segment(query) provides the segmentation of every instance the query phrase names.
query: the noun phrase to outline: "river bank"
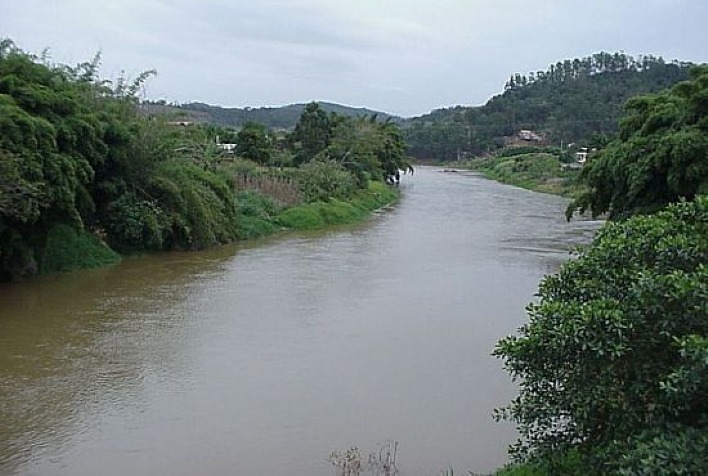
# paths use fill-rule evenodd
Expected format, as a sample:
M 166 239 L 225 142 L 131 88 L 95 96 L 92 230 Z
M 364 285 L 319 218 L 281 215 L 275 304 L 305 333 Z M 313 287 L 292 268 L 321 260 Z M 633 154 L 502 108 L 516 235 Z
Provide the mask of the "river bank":
M 236 192 L 235 240 L 213 245 L 217 246 L 233 242 L 242 242 L 290 231 L 321 230 L 337 225 L 354 224 L 365 219 L 378 209 L 394 204 L 400 196 L 399 190 L 392 186 L 372 181 L 365 188 L 356 190 L 350 197 L 343 199 L 332 198 L 327 200 L 284 207 L 279 205 L 268 196 L 256 190 L 244 190 Z M 67 226 L 61 225 L 55 227 L 50 234 L 46 248 L 41 260 L 41 274 L 46 275 L 77 270 L 98 268 L 117 264 L 124 258 L 136 253 L 120 253 L 114 250 L 104 241 L 94 234 L 78 232 Z
M 538 192 L 563 196 L 571 198 L 579 193 L 577 178 L 581 169 L 574 164 L 563 162 L 562 157 L 554 151 L 541 150 L 537 151 L 516 148 L 518 149 L 506 149 L 492 156 L 477 158 L 464 162 L 461 166 L 466 169 L 479 172 L 490 179 Z
M 562 219 L 566 200 L 499 184 L 468 173 L 447 174 L 422 166 L 400 184 L 403 200 L 357 225 L 316 232 L 286 233 L 282 238 L 236 242 L 199 251 L 150 254 L 101 269 L 38 278 L 20 286 L 0 284 L 0 421 L 0 473 L 23 475 L 126 474 L 207 474 L 332 475 L 332 465 L 325 460 L 332 451 L 358 446 L 365 456 L 390 438 L 400 443 L 398 463 L 402 475 L 437 474 L 449 467 L 489 474 L 507 462 L 506 447 L 517 435 L 512 424 L 494 422 L 491 411 L 519 392 L 490 353 L 495 343 L 527 321 L 523 308 L 532 299 L 540 278 L 566 260 L 570 249 L 591 239 L 595 224 Z

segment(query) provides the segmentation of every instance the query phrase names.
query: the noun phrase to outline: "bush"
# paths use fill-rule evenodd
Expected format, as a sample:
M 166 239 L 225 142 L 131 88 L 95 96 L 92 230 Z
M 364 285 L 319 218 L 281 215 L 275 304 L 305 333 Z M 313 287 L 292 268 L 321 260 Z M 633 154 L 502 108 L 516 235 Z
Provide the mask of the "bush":
M 299 230 L 309 230 L 321 228 L 325 226 L 325 221 L 319 210 L 318 204 L 306 204 L 287 209 L 279 215 L 278 222 L 288 228 Z
M 97 237 L 89 233 L 77 231 L 66 225 L 57 225 L 49 231 L 46 245 L 40 263 L 40 272 L 45 273 L 61 272 L 87 268 L 95 268 L 120 262 L 120 256 Z
M 522 438 L 512 449 L 512 457 L 521 462 L 547 462 L 575 447 L 595 472 L 612 473 L 641 464 L 655 450 L 668 451 L 668 458 L 657 457 L 656 467 L 669 463 L 680 474 L 692 474 L 691 469 L 705 463 L 706 439 L 690 440 L 685 435 L 708 433 L 708 244 L 708 197 L 700 197 L 693 203 L 679 203 L 654 216 L 643 216 L 605 226 L 588 249 L 579 253 L 579 258 L 564 265 L 558 274 L 546 277 L 540 284 L 538 302 L 528 305 L 529 323 L 520 328 L 518 334 L 499 341 L 493 354 L 503 359 L 513 378 L 520 380 L 520 396 L 496 415 L 516 422 Z
M 356 182 L 354 176 L 340 165 L 331 161 L 312 161 L 300 167 L 297 176 L 297 180 L 303 197 L 306 202 L 312 202 L 325 201 L 332 198 L 343 200 L 349 198 L 356 188 Z
M 162 248 L 166 235 L 169 231 L 169 219 L 156 202 L 138 198 L 135 194 L 127 193 L 108 205 L 105 225 L 111 245 L 120 251 L 158 250 Z
M 250 239 L 270 234 L 276 231 L 278 227 L 275 222 L 277 213 L 277 208 L 273 201 L 269 198 L 256 191 L 243 191 L 236 195 L 237 212 L 239 216 L 238 223 L 238 239 Z
M 620 476 L 670 476 L 683 474 L 688 475 L 703 475 L 708 467 L 708 433 L 704 422 L 701 429 L 683 425 L 671 424 L 645 431 L 635 437 L 630 438 L 625 445 L 618 447 L 618 455 L 614 458 L 619 461 L 618 467 Z
M 577 451 L 570 451 L 566 453 L 558 453 L 553 455 L 553 459 L 546 461 L 533 463 L 515 464 L 508 465 L 504 468 L 496 472 L 494 476 L 544 476 L 556 474 L 566 476 L 587 476 L 588 470 L 583 464 Z
M 158 202 L 169 218 L 170 230 L 164 241 L 167 248 L 198 249 L 235 240 L 238 235 L 238 223 L 235 195 L 226 174 L 205 170 L 187 161 L 173 160 L 160 165 L 151 184 L 150 193 L 156 197 Z

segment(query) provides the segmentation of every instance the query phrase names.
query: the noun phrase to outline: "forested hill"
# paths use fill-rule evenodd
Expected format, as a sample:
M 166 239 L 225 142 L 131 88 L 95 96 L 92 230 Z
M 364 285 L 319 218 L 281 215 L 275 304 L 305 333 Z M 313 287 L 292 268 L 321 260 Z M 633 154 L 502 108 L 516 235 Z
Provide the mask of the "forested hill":
M 272 129 L 283 129 L 290 130 L 294 128 L 307 104 L 295 104 L 279 107 L 241 108 L 226 108 L 197 102 L 178 105 L 170 105 L 162 101 L 151 102 L 147 101 L 142 103 L 142 109 L 151 114 L 168 114 L 187 121 L 211 123 L 223 126 L 238 127 L 250 122 L 261 124 Z M 328 102 L 318 102 L 320 108 L 327 113 L 335 113 L 342 116 L 352 117 L 375 116 L 381 119 L 391 118 L 397 122 L 397 118 L 386 113 L 363 108 L 356 108 Z
M 512 75 L 506 84 L 503 93 L 492 98 L 482 107 L 455 107 L 433 111 L 429 114 L 408 120 L 404 125 L 410 154 L 419 159 L 448 160 L 464 155 L 475 155 L 503 146 L 505 137 L 516 135 L 520 130 L 531 130 L 543 138 L 546 143 L 581 142 L 588 140 L 595 133 L 612 134 L 616 131 L 624 103 L 632 96 L 659 91 L 687 78 L 691 63 L 674 61 L 666 63 L 661 57 L 643 56 L 637 59 L 621 53 L 610 54 L 602 52 L 585 58 L 560 61 L 543 71 Z

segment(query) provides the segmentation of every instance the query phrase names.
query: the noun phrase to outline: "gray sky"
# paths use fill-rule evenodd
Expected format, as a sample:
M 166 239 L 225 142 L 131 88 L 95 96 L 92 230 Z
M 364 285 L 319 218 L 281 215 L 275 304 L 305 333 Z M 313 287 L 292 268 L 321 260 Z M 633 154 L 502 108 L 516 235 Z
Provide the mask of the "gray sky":
M 25 51 L 38 52 L 49 46 L 53 61 L 72 64 L 90 59 L 99 48 L 103 54 L 102 76 L 114 80 L 123 69 L 129 77 L 152 68 L 159 72 L 147 85 L 146 98 L 182 102 L 198 101 L 230 107 L 278 105 L 319 100 L 372 108 L 409 117 L 450 105 L 479 105 L 500 91 L 511 73 L 544 70 L 550 63 L 603 51 L 661 55 L 667 59 L 708 63 L 708 0 L 261 0 L 0 0 L 0 37 L 10 37 Z

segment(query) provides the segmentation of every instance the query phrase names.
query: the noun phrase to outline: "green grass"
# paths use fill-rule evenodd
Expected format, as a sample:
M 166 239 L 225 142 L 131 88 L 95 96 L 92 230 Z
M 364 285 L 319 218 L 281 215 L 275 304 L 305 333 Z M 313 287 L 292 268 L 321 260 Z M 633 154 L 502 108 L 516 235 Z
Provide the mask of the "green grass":
M 279 209 L 272 199 L 258 192 L 249 190 L 237 193 L 236 198 L 237 220 L 237 234 L 238 238 L 243 240 L 256 238 L 272 234 L 276 232 L 280 229 L 276 221 L 276 217 L 279 211 Z
M 372 181 L 366 189 L 356 191 L 350 199 L 346 201 L 331 199 L 326 202 L 318 202 L 300 205 L 286 209 L 278 215 L 277 220 L 283 227 L 295 230 L 313 230 L 335 225 L 355 223 L 361 220 L 371 212 L 395 201 L 399 193 L 394 189 L 382 183 Z
M 469 168 L 481 172 L 488 178 L 516 186 L 541 192 L 568 196 L 577 194 L 576 180 L 579 170 L 565 170 L 561 168 L 562 164 L 557 155 L 546 152 L 533 152 L 513 155 L 501 153 L 489 158 L 473 160 L 467 164 Z
M 121 257 L 96 236 L 90 233 L 77 231 L 66 225 L 57 225 L 50 230 L 45 248 L 40 261 L 40 273 L 45 274 L 88 268 L 95 268 L 114 264 L 120 261 Z

